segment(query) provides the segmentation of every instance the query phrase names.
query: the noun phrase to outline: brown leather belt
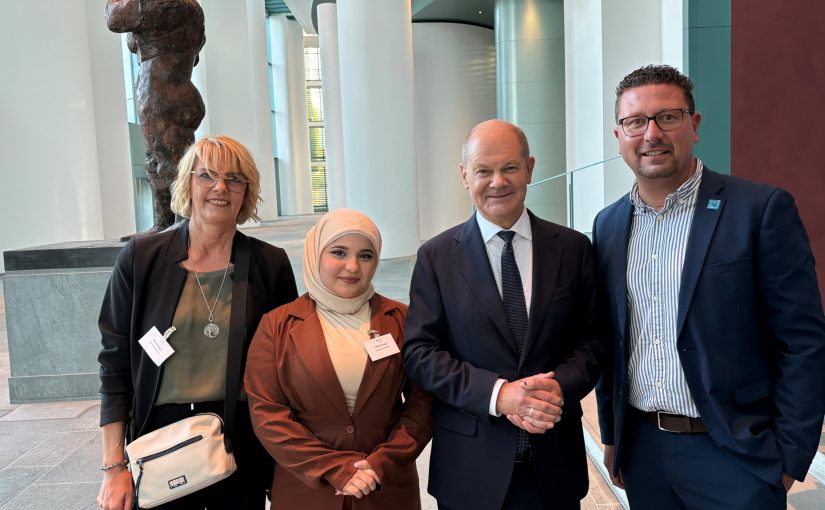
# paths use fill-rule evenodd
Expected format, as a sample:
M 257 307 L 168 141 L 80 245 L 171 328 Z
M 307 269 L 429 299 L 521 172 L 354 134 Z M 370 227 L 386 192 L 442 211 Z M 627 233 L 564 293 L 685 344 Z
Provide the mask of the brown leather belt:
M 632 411 L 643 419 L 657 426 L 660 430 L 673 433 L 688 434 L 703 434 L 708 432 L 706 427 L 700 418 L 695 418 L 671 413 L 663 411 L 656 411 L 650 412 L 642 411 L 630 406 Z

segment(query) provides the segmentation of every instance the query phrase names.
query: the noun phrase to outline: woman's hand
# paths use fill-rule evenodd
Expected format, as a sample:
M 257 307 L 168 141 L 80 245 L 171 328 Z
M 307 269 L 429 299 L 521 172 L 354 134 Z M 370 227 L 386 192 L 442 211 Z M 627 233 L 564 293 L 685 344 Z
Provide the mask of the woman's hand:
M 366 460 L 362 460 L 355 463 L 354 465 L 358 470 L 348 482 L 344 486 L 341 490 L 336 490 L 336 495 L 353 496 L 359 499 L 375 491 L 380 483 L 380 480 L 378 476 Z
M 98 505 L 105 510 L 130 510 L 132 506 L 133 494 L 133 482 L 131 472 L 124 466 L 117 466 L 105 471 L 102 484 L 97 499 Z M 113 422 L 102 426 L 103 458 L 101 463 L 105 466 L 110 466 L 121 462 L 126 458 L 124 449 L 125 439 L 125 422 Z
M 117 468 L 104 472 L 104 478 L 98 495 L 97 502 L 100 507 L 105 510 L 129 510 L 132 508 L 133 492 L 133 483 L 132 476 L 129 470 L 124 467 Z

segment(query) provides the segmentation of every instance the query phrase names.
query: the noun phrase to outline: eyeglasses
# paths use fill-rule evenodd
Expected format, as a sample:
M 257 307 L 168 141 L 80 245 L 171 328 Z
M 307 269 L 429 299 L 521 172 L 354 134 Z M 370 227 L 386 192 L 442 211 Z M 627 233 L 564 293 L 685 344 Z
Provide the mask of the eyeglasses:
M 687 109 L 670 109 L 659 112 L 653 116 L 635 116 L 627 117 L 617 120 L 625 135 L 632 137 L 643 135 L 648 129 L 650 120 L 653 120 L 661 131 L 671 131 L 681 127 L 685 113 L 690 114 L 694 113 Z
M 225 176 L 220 176 L 208 170 L 202 170 L 194 171 L 189 172 L 195 175 L 195 180 L 201 187 L 212 189 L 221 178 L 226 184 L 227 188 L 231 191 L 237 193 L 242 192 L 247 188 L 249 181 L 242 179 L 235 174 L 229 174 Z

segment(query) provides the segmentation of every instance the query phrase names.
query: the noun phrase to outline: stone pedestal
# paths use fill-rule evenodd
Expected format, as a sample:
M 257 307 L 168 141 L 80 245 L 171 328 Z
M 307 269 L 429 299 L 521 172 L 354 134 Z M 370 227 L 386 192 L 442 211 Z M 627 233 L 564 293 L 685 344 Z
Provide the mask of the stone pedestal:
M 124 243 L 116 241 L 66 243 L 4 252 L 5 271 L 4 289 L 10 364 L 9 390 L 11 403 L 20 403 L 97 398 L 99 387 L 97 355 L 100 348 L 100 334 L 96 325 L 104 292 L 117 256 Z

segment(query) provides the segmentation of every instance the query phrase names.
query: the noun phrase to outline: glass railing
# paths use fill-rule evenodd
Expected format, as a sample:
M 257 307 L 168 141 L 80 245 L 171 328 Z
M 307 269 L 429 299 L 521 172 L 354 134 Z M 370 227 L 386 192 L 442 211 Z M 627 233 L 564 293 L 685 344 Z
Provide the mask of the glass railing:
M 594 172 L 600 175 L 602 183 L 605 169 L 603 165 L 622 158 L 619 155 L 610 158 L 598 161 L 569 170 L 547 178 L 532 182 L 528 187 L 534 195 L 537 191 L 536 188 L 542 185 L 546 186 L 554 182 L 558 182 L 562 179 L 566 179 L 567 187 L 567 210 L 566 224 L 572 228 L 576 228 L 577 220 L 581 220 L 578 229 L 589 235 L 590 227 L 581 227 L 585 225 L 592 225 L 595 214 L 587 214 L 577 213 L 577 204 L 575 198 L 583 194 L 583 190 L 576 190 L 576 179 L 586 176 L 592 177 Z M 606 205 L 604 187 L 598 191 L 598 197 L 593 196 L 593 200 L 587 209 L 597 212 Z

